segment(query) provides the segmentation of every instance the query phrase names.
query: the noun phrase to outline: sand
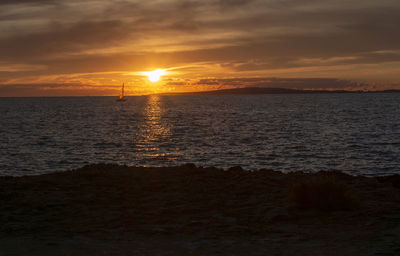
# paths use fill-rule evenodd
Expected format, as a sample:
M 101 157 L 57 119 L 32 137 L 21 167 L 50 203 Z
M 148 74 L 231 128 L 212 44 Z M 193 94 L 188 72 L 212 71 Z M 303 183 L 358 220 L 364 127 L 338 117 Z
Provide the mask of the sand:
M 70 171 L 36 176 L 14 177 L 0 177 L 0 255 L 400 255 L 400 175 L 376 178 L 356 177 L 337 172 L 321 172 L 313 174 L 299 173 L 285 174 L 268 170 L 246 171 L 237 166 L 228 170 L 196 167 L 190 164 L 176 167 L 162 168 L 131 167 L 105 164 L 97 164 Z M 317 184 L 318 189 L 311 188 L 311 199 L 307 187 Z M 325 184 L 334 184 L 332 189 Z

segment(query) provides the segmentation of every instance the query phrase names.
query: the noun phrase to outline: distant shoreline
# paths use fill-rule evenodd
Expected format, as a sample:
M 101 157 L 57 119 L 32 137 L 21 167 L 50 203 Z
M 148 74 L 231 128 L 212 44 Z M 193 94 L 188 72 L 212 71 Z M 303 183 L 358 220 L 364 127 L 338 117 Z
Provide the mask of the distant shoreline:
M 390 89 L 391 90 L 370 91 L 356 90 L 358 91 L 342 90 L 303 90 L 299 89 L 277 88 L 250 87 L 244 87 L 246 88 L 223 89 L 219 90 L 215 90 L 194 92 L 169 93 L 163 93 L 158 95 L 224 95 L 257 94 L 315 94 L 338 93 L 395 93 L 400 93 L 400 90 Z
M 384 90 L 370 91 L 358 90 L 354 91 L 348 90 L 305 90 L 299 89 L 277 88 L 250 87 L 249 87 L 243 88 L 226 89 L 205 91 L 187 92 L 160 93 L 147 94 L 139 95 L 126 95 L 126 97 L 139 97 L 155 95 L 166 96 L 193 95 L 241 95 L 264 94 L 339 94 L 357 94 L 355 93 L 364 94 L 387 93 L 400 93 L 400 90 L 394 89 Z M 92 98 L 101 97 L 111 97 L 116 98 L 119 96 L 110 95 L 98 96 L 84 95 L 78 96 L 68 95 L 63 96 L 0 96 L 0 99 L 23 98 L 83 98 L 88 97 Z

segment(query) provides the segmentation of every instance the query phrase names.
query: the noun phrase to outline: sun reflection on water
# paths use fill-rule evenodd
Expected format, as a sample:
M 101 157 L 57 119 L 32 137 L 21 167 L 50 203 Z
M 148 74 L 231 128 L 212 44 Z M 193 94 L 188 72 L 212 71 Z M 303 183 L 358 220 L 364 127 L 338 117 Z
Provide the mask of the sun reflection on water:
M 163 103 L 159 95 L 150 95 L 147 99 L 146 105 L 143 110 L 144 121 L 142 126 L 140 127 L 139 136 L 136 141 L 136 147 L 138 151 L 142 153 L 142 157 L 147 158 L 156 159 L 165 157 L 166 153 L 161 152 L 161 148 L 160 148 L 163 144 L 167 143 L 171 136 L 171 130 L 167 119 L 163 118 Z

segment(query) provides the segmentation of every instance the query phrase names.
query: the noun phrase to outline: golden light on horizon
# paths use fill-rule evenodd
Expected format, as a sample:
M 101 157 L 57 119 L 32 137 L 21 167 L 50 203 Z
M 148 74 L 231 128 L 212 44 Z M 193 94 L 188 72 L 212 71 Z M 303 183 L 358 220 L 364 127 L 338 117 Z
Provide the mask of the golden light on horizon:
M 166 70 L 162 69 L 157 69 L 157 70 L 146 72 L 142 72 L 142 74 L 147 76 L 149 80 L 150 81 L 154 83 L 159 81 L 161 78 L 161 76 L 165 75 L 167 73 Z

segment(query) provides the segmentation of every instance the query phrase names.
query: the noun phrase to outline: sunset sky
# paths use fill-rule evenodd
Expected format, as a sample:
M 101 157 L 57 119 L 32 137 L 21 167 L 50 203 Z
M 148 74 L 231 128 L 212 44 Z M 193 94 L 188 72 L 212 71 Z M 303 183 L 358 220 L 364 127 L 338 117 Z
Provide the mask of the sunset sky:
M 0 96 L 52 96 L 75 95 L 118 95 L 121 84 L 125 83 L 126 95 L 138 95 L 159 92 L 178 92 L 254 86 L 320 89 L 400 89 L 400 0 L 211 0 L 194 1 L 162 0 L 155 1 L 117 0 L 0 0 Z M 159 82 L 152 83 L 142 73 L 156 69 L 166 69 L 166 73 Z

